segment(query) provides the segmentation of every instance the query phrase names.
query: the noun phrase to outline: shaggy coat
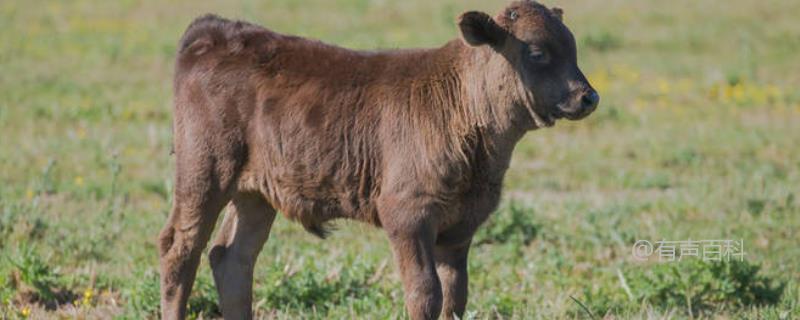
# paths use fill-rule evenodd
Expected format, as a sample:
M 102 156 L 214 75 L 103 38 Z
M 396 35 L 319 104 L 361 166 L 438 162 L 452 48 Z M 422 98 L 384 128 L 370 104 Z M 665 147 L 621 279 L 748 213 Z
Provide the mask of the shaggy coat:
M 277 211 L 314 234 L 324 238 L 328 221 L 339 218 L 362 221 L 385 229 L 401 272 L 409 315 L 415 319 L 459 316 L 464 312 L 467 296 L 466 256 L 473 233 L 498 205 L 503 179 L 515 144 L 528 130 L 551 125 L 559 118 L 580 119 L 595 110 L 599 98 L 577 67 L 574 38 L 561 21 L 561 12 L 529 1 L 515 2 L 494 18 L 480 12 L 466 12 L 457 21 L 462 37 L 435 49 L 355 51 L 273 31 L 248 23 L 207 15 L 194 20 L 180 41 L 174 80 L 174 138 L 176 169 L 173 211 L 160 237 L 162 277 L 162 316 L 167 319 L 183 318 L 199 260 L 222 208 L 229 206 L 219 234 L 209 254 L 225 319 L 251 318 L 253 266 Z

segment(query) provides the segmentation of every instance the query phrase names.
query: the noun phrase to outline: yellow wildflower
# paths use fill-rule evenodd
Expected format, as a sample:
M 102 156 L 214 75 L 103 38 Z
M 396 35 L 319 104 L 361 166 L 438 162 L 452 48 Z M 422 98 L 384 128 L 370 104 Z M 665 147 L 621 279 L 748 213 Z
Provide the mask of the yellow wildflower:
M 659 79 L 658 82 L 658 88 L 660 93 L 664 95 L 670 94 L 671 88 L 670 82 L 664 79 Z
M 745 102 L 746 94 L 744 85 L 742 83 L 738 83 L 732 87 L 731 88 L 731 96 L 735 102 L 740 103 L 741 103 Z
M 27 318 L 30 316 L 31 312 L 31 310 L 29 306 L 24 306 L 20 311 L 20 315 L 25 318 Z
M 84 182 L 84 180 L 82 176 L 76 176 L 74 179 L 74 181 L 75 185 L 79 186 L 83 186 Z
M 768 85 L 766 88 L 767 96 L 768 94 L 769 99 L 775 101 L 779 100 L 783 98 L 783 92 L 780 87 L 773 85 Z
M 94 296 L 94 292 L 93 288 L 87 288 L 83 293 L 83 297 L 81 303 L 84 306 L 90 306 L 92 303 Z

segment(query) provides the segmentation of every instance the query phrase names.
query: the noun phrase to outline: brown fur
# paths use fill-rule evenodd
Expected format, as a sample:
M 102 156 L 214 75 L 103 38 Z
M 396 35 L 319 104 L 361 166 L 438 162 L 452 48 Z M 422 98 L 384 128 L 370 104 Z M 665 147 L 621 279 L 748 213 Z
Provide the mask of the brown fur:
M 160 237 L 163 318 L 183 318 L 200 256 L 222 208 L 230 202 L 221 231 L 209 254 L 225 318 L 250 318 L 253 267 L 277 211 L 324 238 L 327 222 L 339 218 L 355 219 L 385 228 L 403 277 L 407 311 L 413 319 L 437 318 L 443 308 L 445 317 L 464 314 L 467 290 L 466 256 L 473 233 L 498 205 L 503 178 L 515 143 L 529 130 L 550 125 L 558 118 L 578 119 L 587 116 L 597 106 L 597 97 L 577 67 L 573 36 L 560 21 L 560 10 L 552 11 L 532 1 L 515 2 L 494 18 L 480 12 L 468 12 L 458 18 L 463 40 L 454 40 L 437 49 L 378 51 L 354 51 L 297 37 L 279 34 L 254 25 L 207 15 L 194 21 L 181 39 L 174 80 L 176 181 L 173 211 Z

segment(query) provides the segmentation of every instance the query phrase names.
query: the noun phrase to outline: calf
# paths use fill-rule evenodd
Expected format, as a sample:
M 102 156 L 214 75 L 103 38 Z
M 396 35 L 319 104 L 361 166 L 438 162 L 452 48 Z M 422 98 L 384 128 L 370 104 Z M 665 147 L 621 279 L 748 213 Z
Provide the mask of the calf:
M 161 268 L 161 305 L 163 319 L 183 319 L 200 258 L 222 209 L 228 208 L 209 255 L 224 317 L 230 319 L 251 318 L 252 284 L 255 261 L 278 211 L 320 238 L 326 235 L 326 223 L 337 218 L 355 219 L 385 229 L 403 280 L 406 308 L 412 319 L 462 316 L 467 302 L 467 255 L 473 233 L 498 205 L 504 176 L 515 144 L 530 130 L 552 126 L 557 118 L 581 119 L 597 108 L 599 98 L 577 66 L 575 38 L 561 20 L 561 9 L 550 9 L 531 1 L 517 1 L 493 18 L 482 12 L 466 12 L 457 19 L 461 37 L 435 49 L 355 51 L 274 32 L 252 24 L 207 15 L 193 21 L 179 43 L 174 82 L 174 139 L 176 170 L 173 209 L 159 240 Z

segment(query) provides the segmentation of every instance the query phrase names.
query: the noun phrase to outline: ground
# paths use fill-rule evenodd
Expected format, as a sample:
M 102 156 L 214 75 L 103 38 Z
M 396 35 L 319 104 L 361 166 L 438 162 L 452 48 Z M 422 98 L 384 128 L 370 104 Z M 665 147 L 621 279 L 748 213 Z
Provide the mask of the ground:
M 503 204 L 479 237 L 469 263 L 471 282 L 467 318 L 553 319 L 558 318 L 744 318 L 789 319 L 800 318 L 800 194 L 800 64 L 796 63 L 800 46 L 800 2 L 788 0 L 622 1 L 546 1 L 565 9 L 565 20 L 577 37 L 580 65 L 603 97 L 599 108 L 589 119 L 529 133 L 516 150 L 507 179 Z M 285 33 L 302 35 L 353 48 L 435 47 L 456 36 L 455 17 L 462 11 L 478 9 L 497 13 L 505 1 L 344 0 L 280 1 L 13 1 L 0 2 L 0 263 L 0 318 L 154 318 L 158 311 L 156 236 L 170 209 L 173 165 L 171 154 L 171 73 L 177 39 L 193 17 L 208 12 L 246 19 Z M 384 234 L 372 227 L 343 221 L 329 240 L 321 241 L 280 217 L 257 265 L 255 293 L 257 316 L 265 318 L 403 318 L 402 293 Z M 744 261 L 707 262 L 691 257 L 681 261 L 636 260 L 631 250 L 636 240 L 699 240 L 731 239 L 744 243 Z M 209 266 L 205 257 L 190 305 L 192 317 L 219 317 Z

